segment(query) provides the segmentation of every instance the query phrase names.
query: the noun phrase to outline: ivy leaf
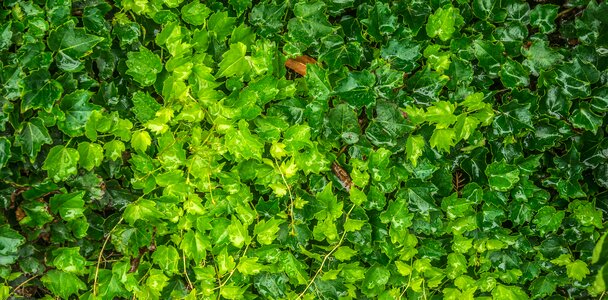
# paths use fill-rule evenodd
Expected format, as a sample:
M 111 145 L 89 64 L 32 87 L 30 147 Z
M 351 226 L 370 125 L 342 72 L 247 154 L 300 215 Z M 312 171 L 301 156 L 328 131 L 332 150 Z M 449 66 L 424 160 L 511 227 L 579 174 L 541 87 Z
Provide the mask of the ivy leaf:
M 502 43 L 498 42 L 494 44 L 490 42 L 482 40 L 476 40 L 473 45 L 474 53 L 479 62 L 479 66 L 485 70 L 490 76 L 495 76 L 499 73 L 501 66 L 505 61 L 503 53 L 505 51 L 504 47 Z
M 575 128 L 578 128 L 590 131 L 595 135 L 597 131 L 602 124 L 602 117 L 594 113 L 589 107 L 589 103 L 580 103 L 578 108 L 574 111 L 570 117 L 570 120 Z
M 226 132 L 225 143 L 231 154 L 233 154 L 237 160 L 244 160 L 254 158 L 258 160 L 262 160 L 263 147 L 263 143 L 249 131 L 247 121 L 241 120 L 238 124 L 238 131 L 232 127 Z
M 226 229 L 229 239 L 233 246 L 238 248 L 242 248 L 245 243 L 249 244 L 250 238 L 248 231 L 245 225 L 240 222 L 237 218 L 233 218 L 230 224 Z
M 538 27 L 540 32 L 545 34 L 553 32 L 555 29 L 555 20 L 558 14 L 559 6 L 550 4 L 539 4 L 534 7 L 530 12 L 530 24 L 535 27 Z
M 515 184 L 519 181 L 519 176 L 520 170 L 515 166 L 507 164 L 504 160 L 499 162 L 494 162 L 488 165 L 485 171 L 487 177 L 490 185 L 494 190 L 505 192 L 513 188 Z
M 580 260 L 575 260 L 575 261 L 566 265 L 567 272 L 567 276 L 575 280 L 580 281 L 586 278 L 590 273 L 586 263 Z
M 183 20 L 187 23 L 196 26 L 204 25 L 205 21 L 212 11 L 206 5 L 201 3 L 197 0 L 189 3 L 183 6 L 181 10 L 181 16 Z
M 128 69 L 125 74 L 132 76 L 134 80 L 143 86 L 150 86 L 156 82 L 157 75 L 163 70 L 163 66 L 159 57 L 151 51 L 141 45 L 139 52 L 128 52 L 127 55 L 128 58 L 126 62 Z
M 7 224 L 0 226 L 0 265 L 2 266 L 11 265 L 17 260 L 19 247 L 25 243 L 25 238 L 16 231 L 10 228 L 10 225 Z
M 390 275 L 390 271 L 386 267 L 375 265 L 370 268 L 366 273 L 361 287 L 363 292 L 369 297 L 373 297 L 379 294 L 383 290 L 385 286 L 388 282 Z
M 542 40 L 536 40 L 532 42 L 529 48 L 523 48 L 522 53 L 526 58 L 522 64 L 526 66 L 531 70 L 532 75 L 538 76 L 541 71 L 550 69 L 550 67 L 554 66 L 564 58 L 564 56 L 555 51 L 550 47 L 546 41 Z
M 219 68 L 218 73 L 214 76 L 218 78 L 223 77 L 227 77 L 236 76 L 241 77 L 251 72 L 251 66 L 245 54 L 247 50 L 247 46 L 242 43 L 238 42 L 238 43 L 230 45 L 230 49 L 223 54 L 223 59 L 219 64 Z
M 315 218 L 322 221 L 322 220 L 329 219 L 334 220 L 338 218 L 342 215 L 343 202 L 338 202 L 336 196 L 332 192 L 332 184 L 330 183 L 325 186 L 325 187 L 321 193 L 317 194 L 317 211 L 315 214 Z
M 76 247 L 68 248 L 63 247 L 58 249 L 53 250 L 53 254 L 55 257 L 52 264 L 60 270 L 64 272 L 80 275 L 86 274 L 86 268 L 87 262 L 85 258 L 81 256 L 80 251 L 80 247 Z
M 4 168 L 11 156 L 11 150 L 10 152 L 11 145 L 10 141 L 6 138 L 4 137 L 0 137 L 0 169 Z
M 567 96 L 573 98 L 584 97 L 589 96 L 591 92 L 590 85 L 598 81 L 600 75 L 597 69 L 590 63 L 581 61 L 581 60 L 577 58 L 560 66 L 554 71 L 550 72 L 547 76 L 558 86 L 562 88 L 563 93 Z
M 51 79 L 50 73 L 46 69 L 41 69 L 31 72 L 28 76 L 24 78 L 24 89 L 23 99 L 21 103 L 21 112 L 23 113 L 31 109 L 37 109 L 41 108 L 48 112 L 50 112 L 55 102 L 59 100 L 61 95 L 63 92 L 63 88 L 61 84 L 55 80 Z
M 257 237 L 258 242 L 263 245 L 270 245 L 277 238 L 277 234 L 280 230 L 279 226 L 284 223 L 284 220 L 272 218 L 267 221 L 266 220 L 262 220 L 255 225 L 254 229 L 254 233 Z
M 534 218 L 533 223 L 537 225 L 540 232 L 540 236 L 544 236 L 548 233 L 553 232 L 559 228 L 565 215 L 565 211 L 557 211 L 554 207 L 550 206 L 543 206 L 538 212 Z
M 299 51 L 304 51 L 319 38 L 330 34 L 333 30 L 324 13 L 326 5 L 320 1 L 315 1 L 310 3 L 303 2 L 299 2 L 294 5 L 293 10 L 295 17 L 289 20 L 287 27 L 288 29 L 288 36 L 291 41 L 297 41 L 298 44 L 302 44 L 302 47 L 298 48 Z
M 72 137 L 79 136 L 84 133 L 84 128 L 92 112 L 100 108 L 99 106 L 90 104 L 89 100 L 91 96 L 90 92 L 82 90 L 78 90 L 63 97 L 61 101 L 60 107 L 65 114 L 65 119 L 61 120 L 58 120 L 57 125 L 63 132 Z
M 418 159 L 422 154 L 425 146 L 425 142 L 423 136 L 414 135 L 410 135 L 406 142 L 406 151 L 407 157 L 414 167 L 418 166 L 417 165 Z
M 156 249 L 152 255 L 152 259 L 154 263 L 158 265 L 163 271 L 170 275 L 177 273 L 178 271 L 179 255 L 176 249 L 172 246 L 160 245 Z
M 180 244 L 180 249 L 183 250 L 185 255 L 193 260 L 198 263 L 202 262 L 206 256 L 206 250 L 211 249 L 211 244 L 209 238 L 197 231 L 190 230 L 185 233 L 183 238 Z
M 263 266 L 257 262 L 260 259 L 256 257 L 241 257 L 237 266 L 237 268 L 242 274 L 247 275 L 254 275 L 259 273 L 263 270 Z
M 88 34 L 84 28 L 76 28 L 73 19 L 64 23 L 50 32 L 47 42 L 50 49 L 65 60 L 69 60 L 75 62 L 91 53 L 94 46 L 104 40 L 102 37 Z M 59 67 L 70 68 L 64 64 L 59 62 Z M 70 71 L 69 69 L 65 71 Z
M 71 295 L 78 295 L 79 290 L 85 290 L 86 286 L 84 282 L 80 280 L 77 276 L 71 273 L 64 272 L 57 270 L 49 270 L 41 279 L 41 280 L 45 287 L 49 289 L 52 293 L 57 295 L 65 299 L 69 299 Z
M 72 175 L 77 174 L 77 164 L 80 157 L 78 151 L 72 148 L 68 148 L 64 146 L 59 145 L 52 148 L 46 158 L 42 167 L 42 169 L 47 171 L 48 176 L 55 182 L 63 181 L 67 179 Z
M 157 103 L 155 99 L 148 94 L 140 91 L 136 91 L 132 96 L 133 106 L 132 110 L 136 117 L 140 122 L 144 123 L 154 118 L 156 114 L 160 109 L 161 105 Z
M 385 102 L 381 102 L 376 105 L 376 118 L 373 119 L 368 126 L 365 133 L 369 140 L 375 145 L 381 147 L 395 147 L 398 143 L 398 138 L 408 131 L 412 130 L 412 126 L 408 123 L 399 110 L 394 106 Z
M 124 213 L 124 218 L 130 225 L 134 225 L 137 220 L 142 220 L 146 221 L 151 222 L 155 221 L 162 217 L 162 213 L 156 208 L 156 204 L 154 201 L 146 199 L 140 199 L 135 202 L 131 203 L 125 208 Z
M 376 2 L 369 10 L 366 19 L 362 19 L 361 22 L 362 24 L 366 25 L 367 33 L 377 41 L 381 41 L 383 37 L 392 34 L 397 28 L 397 17 L 392 14 L 390 9 L 388 5 L 384 3 L 380 2 Z
M 503 84 L 506 88 L 524 87 L 529 85 L 529 77 L 528 73 L 521 64 L 515 61 L 508 59 L 503 65 L 500 71 L 500 77 Z
M 312 97 L 319 100 L 324 101 L 328 99 L 332 92 L 331 87 L 327 78 L 327 72 L 319 66 L 315 64 L 308 64 L 305 78 L 307 86 Z
M 31 159 L 35 159 L 40 151 L 42 145 L 47 144 L 52 144 L 52 140 L 47 129 L 44 125 L 42 120 L 38 118 L 32 118 L 27 122 L 23 123 L 23 127 L 21 129 L 19 134 L 16 138 L 16 142 L 20 145 L 22 149 Z
M 368 71 L 363 71 L 361 72 L 350 72 L 347 77 L 339 81 L 335 89 L 336 94 L 346 101 L 349 104 L 358 108 L 371 105 L 375 102 L 375 94 L 373 90 L 373 87 L 376 81 L 375 76 Z
M 464 20 L 460 14 L 460 10 L 451 6 L 447 7 L 442 7 L 438 9 L 432 14 L 429 17 L 428 21 L 426 25 L 426 31 L 429 37 L 433 38 L 438 37 L 443 41 L 449 40 L 457 29 L 464 24 Z
M 530 287 L 532 294 L 532 298 L 540 298 L 548 296 L 553 294 L 557 288 L 558 282 L 557 278 L 553 276 L 549 275 L 550 276 L 543 276 L 539 277 L 533 281 Z
M 85 208 L 84 207 L 85 203 L 83 199 L 85 192 L 75 192 L 67 194 L 63 194 L 55 195 L 51 198 L 49 202 L 51 211 L 56 214 L 59 213 L 64 221 L 71 221 L 83 217 Z
M 429 142 L 431 147 L 435 148 L 440 151 L 445 152 L 449 152 L 451 147 L 455 145 L 456 134 L 454 129 L 448 128 L 446 129 L 436 129 L 434 130 Z

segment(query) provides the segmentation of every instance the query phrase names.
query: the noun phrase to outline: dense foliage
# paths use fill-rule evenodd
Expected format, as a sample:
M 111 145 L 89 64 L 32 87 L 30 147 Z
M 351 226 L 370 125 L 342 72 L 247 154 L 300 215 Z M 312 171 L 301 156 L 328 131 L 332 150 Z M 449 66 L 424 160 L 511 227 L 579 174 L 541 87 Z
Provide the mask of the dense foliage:
M 0 298 L 161 299 L 176 298 L 199 299 L 468 299 L 589 298 L 601 295 L 608 280 L 608 246 L 605 236 L 608 205 L 608 9 L 606 1 L 440 0 L 363 1 L 359 0 L 273 1 L 125 0 L 4 0 L 0 5 L 0 234 Z M 305 55 L 311 57 L 304 77 L 285 67 L 285 60 Z

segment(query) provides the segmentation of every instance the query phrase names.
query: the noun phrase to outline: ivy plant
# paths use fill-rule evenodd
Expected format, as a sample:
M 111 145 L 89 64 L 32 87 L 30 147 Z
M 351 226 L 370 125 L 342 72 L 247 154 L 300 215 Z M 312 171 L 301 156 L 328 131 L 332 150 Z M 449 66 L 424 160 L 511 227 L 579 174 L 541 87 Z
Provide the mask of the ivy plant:
M 608 281 L 606 233 L 608 208 L 608 2 L 592 0 L 543 1 L 439 0 L 373 1 L 351 0 L 262 1 L 240 0 L 4 0 L 0 8 L 0 299 L 557 299 L 602 297 Z

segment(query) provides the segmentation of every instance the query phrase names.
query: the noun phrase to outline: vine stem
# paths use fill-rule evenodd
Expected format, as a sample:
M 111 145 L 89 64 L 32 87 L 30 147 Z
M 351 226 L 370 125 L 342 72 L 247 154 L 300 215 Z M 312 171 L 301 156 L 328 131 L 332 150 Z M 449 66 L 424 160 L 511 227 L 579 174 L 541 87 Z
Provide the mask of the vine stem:
M 106 246 L 113 232 L 117 227 L 118 225 L 122 223 L 123 219 L 123 217 L 121 217 L 117 223 L 115 225 L 110 231 L 105 239 L 101 249 L 98 256 L 97 262 L 94 279 L 93 292 L 93 296 L 97 296 L 97 284 L 99 269 L 101 262 L 103 253 Z
M 291 189 L 288 183 L 287 182 L 285 177 L 283 173 L 280 168 L 280 166 L 275 158 L 275 163 L 276 167 L 279 172 L 286 187 L 288 191 L 290 199 L 290 203 L 289 207 L 290 213 L 289 212 L 290 218 L 290 223 L 291 231 L 292 235 L 295 235 L 295 227 L 294 206 L 294 201 Z
M 26 285 L 27 283 L 41 275 L 36 275 L 29 278 L 14 288 L 12 292 L 8 295 L 7 299 L 8 299 L 13 295 L 22 287 Z
M 317 277 L 321 272 L 325 264 L 328 259 L 342 244 L 346 235 L 346 230 L 344 230 L 339 241 L 338 242 L 324 257 L 322 261 L 320 266 L 313 277 L 309 282 L 303 291 L 298 295 L 297 299 L 302 299 L 302 298 L 306 292 L 314 282 Z M 347 213 L 346 215 L 345 222 L 349 220 L 350 213 L 351 213 L 355 206 L 354 204 Z
M 221 289 L 224 285 L 225 286 L 233 275 L 236 270 L 237 270 L 238 262 L 240 262 L 240 258 L 239 259 L 239 260 L 232 269 L 223 283 L 221 280 L 219 286 L 215 287 L 213 290 Z M 243 252 L 240 257 L 242 257 L 244 257 L 246 254 L 250 244 L 247 244 Z

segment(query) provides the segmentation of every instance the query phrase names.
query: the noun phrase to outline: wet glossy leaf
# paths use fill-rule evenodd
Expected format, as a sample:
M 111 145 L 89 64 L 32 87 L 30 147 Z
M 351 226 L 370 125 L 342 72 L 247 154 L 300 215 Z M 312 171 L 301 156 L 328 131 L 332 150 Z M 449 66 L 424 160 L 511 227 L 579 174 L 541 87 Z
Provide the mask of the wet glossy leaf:
M 163 68 L 159 57 L 151 51 L 144 47 L 140 47 L 139 52 L 131 52 L 127 53 L 128 59 L 126 62 L 128 69 L 126 74 L 132 76 L 134 80 L 143 86 L 148 86 L 154 84 L 157 78 L 157 74 L 161 72 Z

